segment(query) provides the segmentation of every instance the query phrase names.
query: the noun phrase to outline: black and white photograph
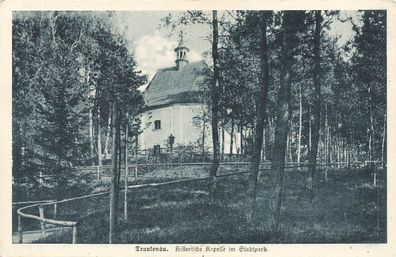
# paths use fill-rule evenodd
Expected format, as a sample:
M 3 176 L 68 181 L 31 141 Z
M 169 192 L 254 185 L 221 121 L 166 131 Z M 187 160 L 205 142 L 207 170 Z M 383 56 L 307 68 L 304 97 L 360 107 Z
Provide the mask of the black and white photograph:
M 197 256 L 218 256 L 228 251 L 243 254 L 264 254 L 272 244 L 366 244 L 383 245 L 389 243 L 389 227 L 387 165 L 387 142 L 388 10 L 356 8 L 352 10 L 333 9 L 257 10 L 220 9 L 216 10 L 13 10 L 11 23 L 12 65 L 11 167 L 12 189 L 10 201 L 12 245 L 102 244 L 137 245 L 134 251 L 156 254 L 169 251 Z

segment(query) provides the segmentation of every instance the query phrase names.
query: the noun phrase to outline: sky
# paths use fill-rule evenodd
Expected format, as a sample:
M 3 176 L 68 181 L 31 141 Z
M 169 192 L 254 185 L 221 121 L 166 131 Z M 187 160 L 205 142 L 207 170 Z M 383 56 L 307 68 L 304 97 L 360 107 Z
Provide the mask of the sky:
M 137 63 L 139 68 L 144 72 L 148 74 L 150 79 L 154 76 L 157 70 L 161 68 L 170 67 L 175 65 L 176 54 L 174 50 L 177 46 L 179 42 L 179 38 L 180 30 L 182 30 L 185 43 L 189 48 L 188 60 L 193 61 L 203 60 L 202 54 L 210 49 L 210 44 L 207 38 L 210 32 L 210 27 L 207 25 L 202 25 L 184 26 L 173 31 L 169 28 L 159 28 L 160 24 L 165 24 L 160 20 L 170 13 L 166 11 L 140 11 L 138 12 L 117 12 L 116 15 L 117 24 L 126 37 L 129 41 Z M 172 12 L 172 15 L 176 15 L 181 14 L 181 12 Z
M 181 12 L 159 11 L 122 11 L 115 13 L 116 25 L 124 34 L 130 43 L 130 47 L 134 53 L 138 68 L 148 75 L 150 81 L 158 69 L 168 67 L 174 66 L 176 56 L 174 51 L 179 41 L 179 36 L 180 30 L 183 30 L 184 36 L 184 41 L 190 50 L 188 58 L 191 61 L 195 61 L 202 60 L 205 52 L 209 51 L 211 46 L 208 40 L 211 30 L 210 25 L 194 25 L 179 27 L 174 31 L 169 28 L 159 27 L 165 23 L 160 21 L 170 13 L 175 17 L 183 13 Z M 340 46 L 353 37 L 352 23 L 336 21 L 331 24 L 330 34 L 334 36 L 340 36 L 338 43 Z M 353 11 L 341 11 L 341 17 L 347 15 L 353 17 L 354 21 L 357 21 L 357 12 Z

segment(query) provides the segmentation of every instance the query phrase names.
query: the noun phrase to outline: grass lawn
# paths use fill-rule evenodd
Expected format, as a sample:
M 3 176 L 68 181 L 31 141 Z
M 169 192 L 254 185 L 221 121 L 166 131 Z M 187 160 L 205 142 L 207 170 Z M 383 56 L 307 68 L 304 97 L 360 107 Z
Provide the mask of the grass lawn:
M 322 171 L 318 172 L 318 178 L 313 201 L 309 200 L 309 193 L 305 186 L 307 172 L 292 170 L 286 172 L 285 195 L 282 208 L 281 233 L 276 236 L 269 232 L 267 221 L 267 202 L 270 190 L 270 176 L 269 171 L 261 173 L 258 190 L 255 227 L 249 227 L 245 221 L 247 174 L 219 178 L 217 196 L 208 195 L 208 181 L 203 180 L 179 183 L 156 187 L 133 189 L 129 191 L 128 211 L 130 215 L 126 221 L 120 218 L 115 243 L 262 243 L 266 242 L 287 243 L 386 243 L 386 177 L 380 174 L 377 189 L 372 184 L 372 174 L 366 170 L 344 170 L 329 170 L 329 179 L 325 184 Z M 80 220 L 78 243 L 107 243 L 108 239 L 108 207 L 101 208 Z M 70 233 L 50 237 L 40 242 L 70 242 Z M 122 216 L 121 200 L 119 217 Z

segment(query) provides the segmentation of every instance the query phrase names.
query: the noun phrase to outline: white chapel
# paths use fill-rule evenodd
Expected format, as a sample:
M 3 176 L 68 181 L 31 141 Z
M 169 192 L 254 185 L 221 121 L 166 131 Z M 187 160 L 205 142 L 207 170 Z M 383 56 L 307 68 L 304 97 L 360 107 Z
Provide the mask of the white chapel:
M 161 69 L 159 69 L 147 87 L 144 92 L 144 99 L 146 104 L 146 108 L 142 114 L 142 132 L 139 136 L 139 149 L 152 149 L 155 147 L 167 148 L 169 142 L 169 138 L 173 136 L 173 147 L 202 144 L 202 140 L 209 151 L 212 149 L 212 139 L 210 121 L 204 122 L 204 114 L 208 110 L 198 92 L 205 82 L 203 73 L 207 65 L 204 61 L 193 62 L 189 62 L 188 58 L 189 48 L 185 45 L 182 34 L 179 43 L 175 50 L 176 55 L 175 66 Z M 230 134 L 225 130 L 224 153 L 230 152 Z M 239 133 L 235 133 L 233 141 L 234 154 L 239 150 Z

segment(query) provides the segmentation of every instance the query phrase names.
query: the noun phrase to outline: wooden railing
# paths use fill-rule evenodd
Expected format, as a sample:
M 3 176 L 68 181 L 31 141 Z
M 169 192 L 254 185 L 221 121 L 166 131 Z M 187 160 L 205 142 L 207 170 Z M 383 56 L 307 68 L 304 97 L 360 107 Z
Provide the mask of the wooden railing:
M 58 206 L 59 204 L 81 200 L 109 194 L 111 193 L 107 191 L 93 194 L 56 201 L 23 202 L 26 203 L 35 203 L 30 205 L 17 209 L 18 221 L 18 243 L 23 243 L 23 235 L 22 218 L 32 219 L 40 222 L 42 237 L 46 237 L 45 224 L 49 224 L 62 227 L 72 227 L 72 242 L 73 244 L 77 243 L 77 239 L 78 221 L 65 221 L 56 219 Z M 128 173 L 126 170 L 125 177 L 125 184 L 123 188 L 125 194 L 124 201 L 124 218 L 127 219 L 127 193 L 129 189 L 143 188 L 148 187 L 154 187 L 178 183 L 200 180 L 204 180 L 209 178 L 209 176 L 193 178 L 181 179 L 164 182 L 132 185 L 128 186 L 127 177 L 128 179 Z M 326 166 L 330 167 L 336 165 L 354 165 L 368 163 L 366 162 L 358 162 L 352 163 L 342 162 L 344 163 L 339 163 L 317 164 L 317 166 Z M 305 163 L 304 164 L 294 165 L 287 164 L 284 169 L 299 168 L 307 168 L 309 164 Z M 45 208 L 53 208 L 53 217 L 51 218 L 45 217 Z M 248 173 L 250 171 L 245 171 L 241 172 L 221 174 L 218 177 L 230 176 Z M 233 163 L 222 163 L 219 165 L 248 165 L 251 163 L 245 162 L 237 162 Z M 270 170 L 270 163 L 262 163 L 261 166 L 260 171 Z M 211 163 L 179 163 L 178 165 L 211 165 Z M 151 164 L 147 165 L 143 164 L 135 164 L 135 178 L 137 175 L 137 167 L 139 167 L 154 165 L 158 166 L 158 164 Z M 38 207 L 39 215 L 35 215 L 26 213 L 27 210 L 32 210 Z M 373 183 L 375 187 L 377 184 L 377 173 L 374 171 L 373 178 Z M 379 161 L 375 161 L 376 164 L 383 164 Z M 163 165 L 169 165 L 168 163 Z M 12 204 L 18 204 L 17 202 Z M 325 175 L 327 178 L 327 173 Z
M 21 208 L 17 210 L 18 220 L 18 243 L 23 243 L 23 235 L 22 218 L 32 219 L 40 222 L 41 230 L 41 234 L 43 238 L 46 236 L 46 230 L 45 225 L 48 224 L 61 227 L 72 227 L 72 242 L 74 245 L 77 241 L 77 235 L 78 221 L 65 221 L 56 219 L 57 213 L 58 205 L 62 203 L 70 202 L 97 196 L 109 194 L 109 191 L 102 192 L 93 194 L 56 201 L 43 202 L 30 205 Z M 53 209 L 53 217 L 51 218 L 45 217 L 45 209 L 51 206 Z M 31 214 L 26 213 L 27 210 L 32 210 L 38 206 L 39 216 Z

